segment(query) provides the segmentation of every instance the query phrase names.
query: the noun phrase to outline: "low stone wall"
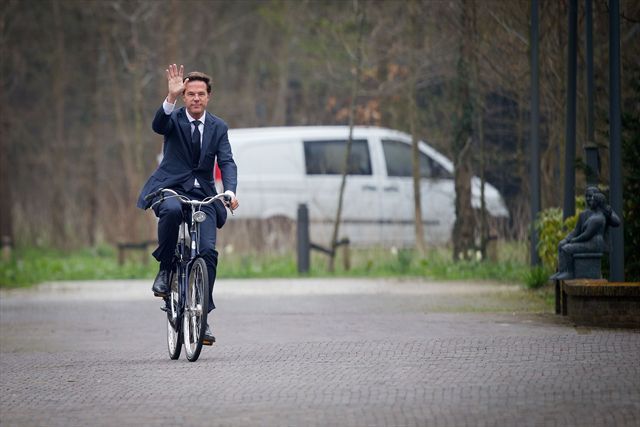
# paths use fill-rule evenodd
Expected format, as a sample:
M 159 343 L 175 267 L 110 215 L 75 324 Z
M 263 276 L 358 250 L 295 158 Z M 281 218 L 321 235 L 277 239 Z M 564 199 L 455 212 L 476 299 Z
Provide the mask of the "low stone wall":
M 588 326 L 617 327 L 625 327 L 640 328 L 640 282 L 609 282 L 601 280 L 577 279 L 573 280 L 560 281 L 560 293 L 561 299 L 560 303 L 561 313 L 570 317 L 576 324 Z

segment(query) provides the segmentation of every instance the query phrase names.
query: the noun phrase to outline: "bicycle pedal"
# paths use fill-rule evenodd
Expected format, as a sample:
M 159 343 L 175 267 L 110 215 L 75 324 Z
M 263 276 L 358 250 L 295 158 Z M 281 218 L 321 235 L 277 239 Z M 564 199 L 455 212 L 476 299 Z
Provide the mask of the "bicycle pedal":
M 204 340 L 203 338 L 202 344 L 207 346 L 211 346 L 215 343 L 215 339 L 211 340 L 213 341 L 208 340 Z
M 160 307 L 161 311 L 168 312 L 169 312 L 169 311 L 168 307 L 164 306 Z

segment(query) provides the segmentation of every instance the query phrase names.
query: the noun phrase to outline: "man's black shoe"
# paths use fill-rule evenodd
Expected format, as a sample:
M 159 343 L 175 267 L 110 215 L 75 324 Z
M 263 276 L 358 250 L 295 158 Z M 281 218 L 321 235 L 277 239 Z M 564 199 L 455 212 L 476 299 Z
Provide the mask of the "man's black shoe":
M 215 343 L 215 338 L 212 333 L 210 328 L 208 324 L 207 326 L 203 337 L 203 345 L 207 345 L 209 346 Z
M 157 275 L 154 281 L 152 288 L 153 293 L 157 297 L 164 297 L 169 295 L 170 291 L 170 286 L 169 281 L 170 271 L 168 270 L 161 269 Z

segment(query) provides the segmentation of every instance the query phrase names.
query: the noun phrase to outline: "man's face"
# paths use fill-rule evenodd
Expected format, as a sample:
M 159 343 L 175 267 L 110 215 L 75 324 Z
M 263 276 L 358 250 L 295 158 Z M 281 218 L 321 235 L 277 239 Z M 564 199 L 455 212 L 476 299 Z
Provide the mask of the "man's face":
M 191 116 L 197 119 L 201 117 L 205 110 L 209 100 L 209 95 L 207 92 L 207 86 L 205 82 L 201 81 L 190 81 L 186 83 L 183 98 L 184 103 L 187 110 Z

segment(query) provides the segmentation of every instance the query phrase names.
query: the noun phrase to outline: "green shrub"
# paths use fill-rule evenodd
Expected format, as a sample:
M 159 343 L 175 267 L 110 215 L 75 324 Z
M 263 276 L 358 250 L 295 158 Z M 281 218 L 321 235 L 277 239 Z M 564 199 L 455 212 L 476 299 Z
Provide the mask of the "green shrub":
M 562 211 L 558 208 L 550 208 L 540 212 L 535 223 L 536 230 L 538 233 L 538 242 L 537 246 L 538 254 L 543 265 L 551 271 L 555 271 L 557 267 L 557 247 L 559 242 L 566 234 L 564 225 L 562 219 Z
M 399 249 L 397 255 L 397 271 L 401 273 L 405 274 L 409 271 L 414 255 L 414 251 L 410 249 Z
M 548 281 L 550 275 L 550 271 L 546 268 L 542 266 L 537 266 L 539 267 L 534 267 L 525 273 L 524 282 L 526 287 L 530 289 L 536 289 L 540 288 L 545 285 Z
M 575 228 L 580 210 L 581 212 L 585 207 L 585 200 L 584 196 L 576 197 L 576 214 L 563 221 L 563 214 L 561 208 L 549 208 L 540 212 L 535 223 L 535 227 L 538 233 L 538 242 L 537 247 L 538 253 L 543 265 L 547 271 L 556 271 L 558 262 L 557 255 L 559 242 L 571 231 Z

